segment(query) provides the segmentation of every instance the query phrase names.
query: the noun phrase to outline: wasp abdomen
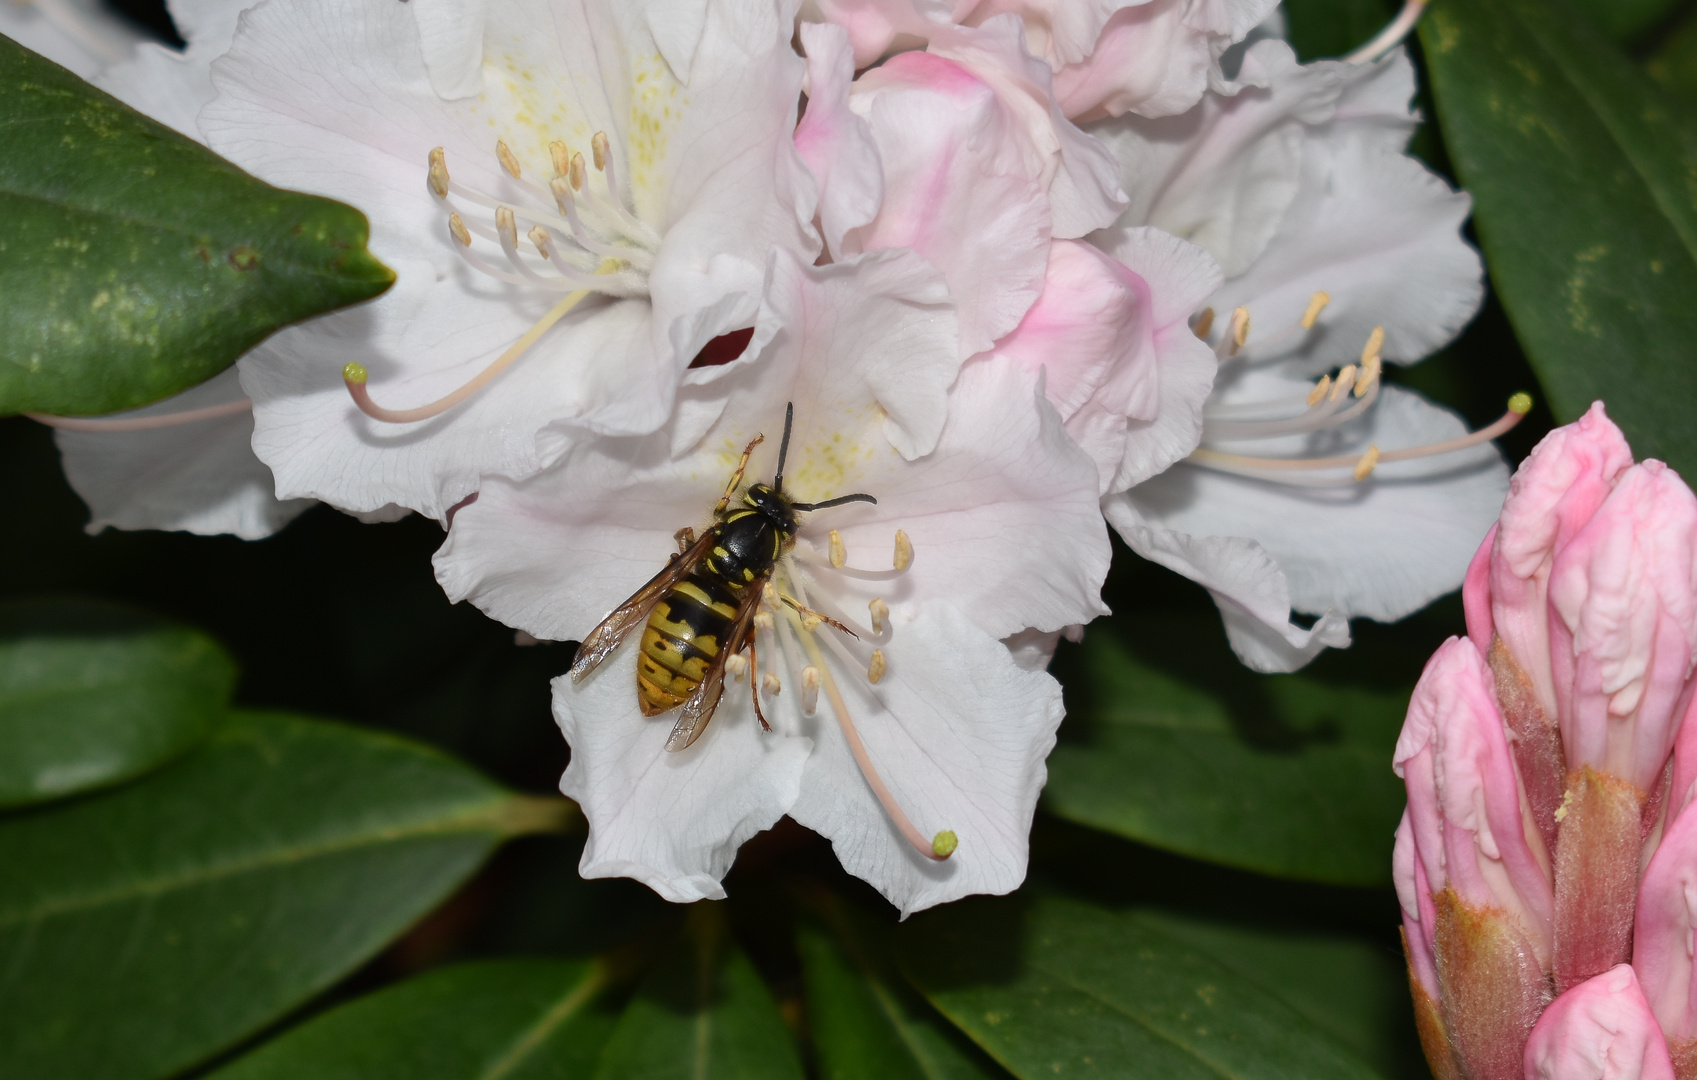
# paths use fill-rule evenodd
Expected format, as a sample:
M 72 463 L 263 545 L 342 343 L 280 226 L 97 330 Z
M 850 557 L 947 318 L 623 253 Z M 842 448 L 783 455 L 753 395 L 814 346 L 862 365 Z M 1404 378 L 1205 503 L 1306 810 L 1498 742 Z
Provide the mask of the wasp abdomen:
M 742 586 L 715 573 L 706 563 L 682 579 L 652 609 L 642 638 L 637 672 L 639 703 L 644 716 L 654 716 L 680 706 L 701 683 L 735 623 L 741 601 Z

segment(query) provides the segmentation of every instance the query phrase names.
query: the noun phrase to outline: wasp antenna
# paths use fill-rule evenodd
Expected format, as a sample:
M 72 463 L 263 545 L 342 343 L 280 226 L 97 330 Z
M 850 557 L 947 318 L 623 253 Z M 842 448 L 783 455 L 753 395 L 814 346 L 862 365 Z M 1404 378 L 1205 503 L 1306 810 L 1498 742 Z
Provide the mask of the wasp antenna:
M 792 503 L 791 507 L 796 510 L 803 511 L 811 511 L 829 508 L 853 502 L 863 502 L 875 504 L 878 502 L 874 496 L 864 493 L 857 493 L 838 497 L 817 503 Z
M 783 471 L 790 439 L 793 420 L 793 402 L 786 403 L 786 417 L 777 466 L 772 487 L 775 493 L 781 493 Z

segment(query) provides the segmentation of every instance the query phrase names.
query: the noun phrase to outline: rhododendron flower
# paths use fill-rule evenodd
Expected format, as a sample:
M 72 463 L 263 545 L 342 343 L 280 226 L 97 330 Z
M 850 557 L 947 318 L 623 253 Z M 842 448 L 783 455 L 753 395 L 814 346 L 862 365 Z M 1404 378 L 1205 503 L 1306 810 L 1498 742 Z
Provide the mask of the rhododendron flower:
M 1408 785 L 1409 801 L 1394 860 L 1422 1041 L 1438 1075 L 1515 1076 L 1538 1077 L 1697 1075 L 1691 951 L 1697 818 L 1690 805 L 1697 768 L 1697 727 L 1690 721 L 1697 651 L 1697 496 L 1661 462 L 1632 463 L 1629 448 L 1597 404 L 1581 421 L 1551 433 L 1518 470 L 1497 525 L 1472 563 L 1464 592 L 1469 638 L 1447 642 L 1431 660 L 1412 701 L 1395 760 Z
M 352 202 L 371 217 L 373 251 L 398 272 L 397 287 L 377 302 L 284 331 L 241 361 L 242 382 L 255 401 L 255 450 L 276 472 L 279 495 L 316 497 L 359 512 L 396 502 L 441 519 L 489 474 L 527 476 L 566 451 L 565 430 L 627 434 L 653 430 L 667 417 L 679 373 L 711 338 L 749 326 L 756 312 L 767 251 L 777 245 L 813 258 L 814 187 L 791 142 L 803 65 L 790 46 L 791 17 L 773 3 L 725 0 L 689 5 L 591 4 L 565 9 L 531 0 L 495 3 L 474 11 L 481 35 L 460 35 L 401 6 L 310 0 L 254 8 L 244 16 L 228 53 L 212 66 L 218 96 L 199 117 L 210 146 L 266 180 Z M 692 18 L 693 38 L 678 38 L 679 12 Z
M 1456 335 L 1480 303 L 1482 272 L 1477 255 L 1458 234 L 1469 203 L 1401 151 L 1414 124 L 1412 68 L 1400 50 L 1377 61 L 1299 64 L 1285 42 L 1263 39 L 1246 50 L 1236 95 L 1211 92 L 1189 114 L 1157 120 L 1129 116 L 1086 126 L 1114 151 L 1131 204 L 1119 224 L 1090 238 L 1110 253 L 1124 243 L 1127 229 L 1154 225 L 1199 244 L 1219 261 L 1225 280 L 1196 321 L 1194 331 L 1212 345 L 1221 366 L 1201 422 L 1201 448 L 1178 466 L 1105 501 L 1103 510 L 1134 551 L 1200 581 L 1214 593 L 1239 656 L 1260 670 L 1291 670 L 1327 646 L 1346 645 L 1348 618 L 1399 619 L 1454 587 L 1501 501 L 1508 476 L 1498 453 L 1481 444 L 1512 425 L 1524 408 L 1471 437 L 1457 416 L 1380 381 L 1382 360 L 1416 361 Z M 1291 623 L 1291 608 L 1319 616 L 1310 627 Z
M 949 41 L 960 27 L 977 27 L 1005 13 L 1017 17 L 1033 52 L 1048 63 L 1054 74 L 1057 100 L 1068 117 L 1117 116 L 1128 111 L 1156 117 L 1182 112 L 1194 104 L 1217 74 L 1217 58 L 1274 10 L 1275 0 L 1011 0 L 812 0 L 807 13 L 846 28 L 857 67 L 865 67 L 893 48 L 911 47 L 914 43 Z
M 561 788 L 582 805 L 591 829 L 580 868 L 586 876 L 635 876 L 674 901 L 717 896 L 738 845 L 785 814 L 831 839 L 841 862 L 907 913 L 971 893 L 1011 891 L 1023 879 L 1029 825 L 1061 713 L 1059 687 L 1045 672 L 1025 668 L 999 639 L 1083 623 L 1103 612 L 1097 593 L 1110 559 L 1092 462 L 1070 441 L 1033 376 L 1010 363 L 961 365 L 946 290 L 938 273 L 913 253 L 883 252 L 816 269 L 776 253 L 754 347 L 731 364 L 688 372 L 672 422 L 650 437 L 582 440 L 551 470 L 518 484 L 493 479 L 456 517 L 436 565 L 446 592 L 540 638 L 578 639 L 666 563 L 680 525 L 700 527 L 746 442 L 761 434 L 745 479 L 771 482 L 786 403 L 795 407 L 782 491 L 811 502 L 864 491 L 877 499 L 803 513 L 795 548 L 778 564 L 746 667 L 739 660 L 706 733 L 688 750 L 666 752 L 673 717 L 644 718 L 637 707 L 635 636 L 583 682 L 555 681 L 556 715 L 574 753 Z M 842 625 L 852 635 L 793 609 L 784 595 Z M 758 692 L 771 732 L 761 731 L 750 694 Z

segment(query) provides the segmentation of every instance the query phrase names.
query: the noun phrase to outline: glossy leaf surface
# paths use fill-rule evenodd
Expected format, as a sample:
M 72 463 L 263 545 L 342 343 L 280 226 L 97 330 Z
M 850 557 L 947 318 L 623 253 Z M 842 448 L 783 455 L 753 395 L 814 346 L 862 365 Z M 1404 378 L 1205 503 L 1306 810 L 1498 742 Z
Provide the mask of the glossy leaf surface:
M 559 822 L 561 804 L 514 796 L 449 758 L 411 743 L 343 726 L 276 715 L 237 713 L 193 753 L 144 780 L 104 794 L 0 819 L 0 1017 L 0 1074 L 17 1080 L 150 1078 L 183 1069 L 279 1016 L 356 967 L 464 880 L 503 836 Z
M 1389 882 L 1388 844 L 1404 803 L 1403 791 L 1389 765 L 1406 706 L 1406 695 L 1325 683 L 1306 675 L 1263 677 L 1246 672 L 1230 655 L 1216 623 L 1207 614 L 1158 620 L 1147 630 L 1101 622 L 1090 627 L 1082 645 L 1058 655 L 1055 667 L 1066 687 L 1068 715 L 1049 763 L 1043 806 L 1063 817 L 1185 855 L 1270 874 L 1338 884 L 1379 884 Z
M 1689 421 L 1689 404 L 1697 398 L 1697 369 L 1690 346 L 1697 333 L 1697 142 L 1653 83 L 1562 0 L 1472 0 L 1433 4 L 1419 28 L 1443 134 L 1457 173 L 1475 198 L 1475 222 L 1495 286 L 1559 421 L 1572 421 L 1595 399 L 1603 399 L 1640 457 L 1660 457 L 1687 475 L 1697 474 L 1697 429 Z
M 24 805 L 106 785 L 146 772 L 185 751 L 207 735 L 223 715 L 237 675 L 232 661 L 216 643 L 203 634 L 125 609 L 84 602 L 21 602 L 0 606 L 0 807 Z
M 259 1049 L 211 1075 L 218 1080 L 492 1080 L 561 1080 L 590 1076 L 612 1023 L 611 1015 L 599 1007 L 597 996 L 605 984 L 602 970 L 593 963 L 546 960 L 510 960 L 459 965 L 433 971 L 332 1010 L 262 1045 Z
M 1375 1073 L 1317 1025 L 1273 994 L 1148 920 L 1061 898 L 971 900 L 911 919 L 900 936 L 906 969 L 931 1002 L 1013 1073 L 1024 1078 L 1079 1075 L 1164 1080 L 1215 1078 L 1369 1078 Z
M 363 213 L 337 202 L 272 188 L 10 40 L 0 36 L 0 296 L 0 415 L 28 411 L 68 414 L 102 413 L 140 406 L 206 380 L 286 323 L 378 295 L 394 278 L 366 249 L 368 226 Z
M 803 1073 L 793 1037 L 760 975 L 723 930 L 723 914 L 708 903 L 694 905 L 685 934 L 651 969 L 615 1027 L 595 1076 L 601 1080 L 801 1080 Z

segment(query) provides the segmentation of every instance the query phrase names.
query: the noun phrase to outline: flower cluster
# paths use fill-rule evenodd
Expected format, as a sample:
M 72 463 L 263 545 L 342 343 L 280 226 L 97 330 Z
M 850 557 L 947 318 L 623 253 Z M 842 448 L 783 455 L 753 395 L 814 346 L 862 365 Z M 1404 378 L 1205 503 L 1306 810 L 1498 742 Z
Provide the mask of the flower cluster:
M 1697 974 L 1690 945 L 1697 927 L 1697 722 L 1690 720 L 1697 663 L 1697 498 L 1678 476 L 1656 460 L 1638 463 L 1599 403 L 1581 420 L 1547 436 L 1515 475 L 1498 524 L 1470 567 L 1464 592 L 1469 636 L 1446 642 L 1430 660 L 1415 692 L 1394 759 L 1410 800 L 1397 836 L 1394 865 L 1421 1038 L 1436 1076 L 1448 1078 L 1697 1077 Z
M 563 790 L 581 803 L 591 825 L 581 869 L 590 876 L 633 875 L 675 901 L 718 896 L 738 845 L 785 814 L 830 838 L 842 862 L 908 912 L 970 893 L 1012 890 L 1025 875 L 1027 831 L 1061 713 L 1059 687 L 1043 670 L 1058 638 L 1100 615 L 1111 525 L 1135 551 L 1202 582 L 1216 596 L 1234 647 L 1260 670 L 1289 670 L 1348 640 L 1348 618 L 1399 618 L 1456 585 L 1500 502 L 1508 472 L 1488 442 L 1526 409 L 1481 432 L 1381 378 L 1384 361 L 1414 362 L 1447 342 L 1477 309 L 1482 270 L 1458 231 L 1469 207 L 1402 151 L 1413 125 L 1413 73 L 1393 34 L 1353 58 L 1302 65 L 1269 21 L 1273 0 L 448 0 L 388 5 L 328 0 L 198 10 L 203 33 L 182 58 L 145 53 L 102 82 L 269 181 L 355 204 L 371 221 L 371 246 L 398 273 L 381 300 L 283 331 L 239 362 L 256 461 L 126 418 L 126 479 L 87 455 L 94 432 L 60 434 L 98 521 L 260 534 L 320 499 L 351 514 L 425 514 L 449 537 L 435 560 L 442 586 L 537 639 L 607 642 L 555 687 L 555 714 L 574 752 Z M 765 556 L 714 539 L 738 512 L 768 515 Z M 255 505 L 254 470 L 269 471 L 285 507 Z M 219 487 L 201 464 L 212 455 L 248 471 Z M 158 469 L 138 440 L 152 439 L 173 457 Z

